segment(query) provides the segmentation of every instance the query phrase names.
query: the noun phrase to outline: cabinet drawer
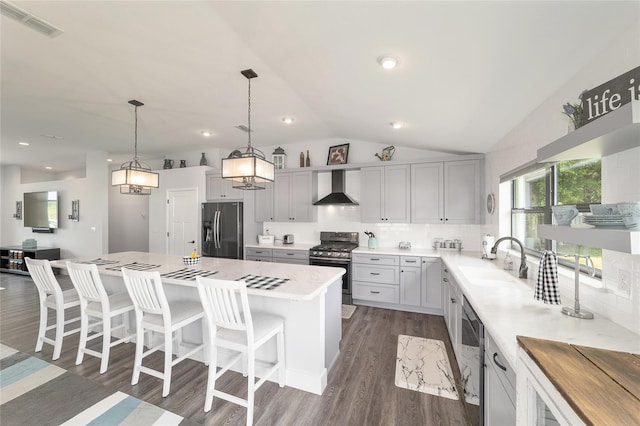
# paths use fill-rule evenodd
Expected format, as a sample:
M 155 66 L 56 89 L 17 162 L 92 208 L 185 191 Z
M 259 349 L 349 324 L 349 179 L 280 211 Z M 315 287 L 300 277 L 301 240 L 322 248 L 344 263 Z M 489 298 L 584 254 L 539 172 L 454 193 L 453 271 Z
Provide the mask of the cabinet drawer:
M 245 260 L 254 261 L 271 262 L 273 261 L 271 257 L 249 255 L 248 255 L 247 255 L 245 259 Z
M 516 394 L 516 373 L 515 371 L 506 360 L 489 334 L 486 332 L 485 345 L 486 343 L 485 352 L 485 363 L 490 364 L 494 367 L 498 377 L 505 388 L 510 391 L 511 396 Z M 506 367 L 506 371 L 499 367 Z
M 399 283 L 399 268 L 392 266 L 379 266 L 359 264 L 353 264 L 353 279 L 356 281 L 371 282 L 376 283 L 398 285 Z
M 246 249 L 246 253 L 247 257 L 250 256 L 271 257 L 272 257 L 273 253 L 273 249 L 269 248 L 259 248 L 247 247 Z
M 421 258 L 418 256 L 401 256 L 400 259 L 400 266 L 416 267 L 420 267 L 421 265 Z
M 399 256 L 387 255 L 383 255 L 361 254 L 357 253 L 353 255 L 353 259 L 352 257 L 354 263 L 368 264 L 381 265 L 399 265 Z
M 308 250 L 286 250 L 274 249 L 273 252 L 273 257 L 276 259 L 280 259 L 287 260 L 291 259 L 304 260 L 308 261 L 309 254 Z
M 399 304 L 399 292 L 397 286 L 377 285 L 364 283 L 354 282 L 353 289 L 353 298 L 357 299 L 381 302 Z

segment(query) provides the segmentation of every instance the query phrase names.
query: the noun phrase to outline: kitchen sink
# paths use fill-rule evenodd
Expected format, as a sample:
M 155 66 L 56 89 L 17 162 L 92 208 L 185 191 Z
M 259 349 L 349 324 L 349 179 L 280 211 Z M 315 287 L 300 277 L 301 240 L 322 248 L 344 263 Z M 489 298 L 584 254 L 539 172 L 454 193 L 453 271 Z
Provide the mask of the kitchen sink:
M 502 286 L 511 285 L 518 282 L 518 279 L 506 271 L 492 268 L 470 267 L 460 267 L 460 270 L 465 277 L 471 282 L 476 285 L 483 286 Z

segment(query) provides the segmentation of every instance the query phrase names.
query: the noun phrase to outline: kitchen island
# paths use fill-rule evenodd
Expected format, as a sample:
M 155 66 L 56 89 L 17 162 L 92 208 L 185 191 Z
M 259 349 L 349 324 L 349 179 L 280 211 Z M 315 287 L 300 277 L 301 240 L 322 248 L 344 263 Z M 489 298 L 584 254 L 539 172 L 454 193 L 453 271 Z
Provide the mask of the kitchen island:
M 179 256 L 140 252 L 124 252 L 103 255 L 98 258 L 65 259 L 52 262 L 53 267 L 66 268 L 65 261 L 96 263 L 104 284 L 109 291 L 125 291 L 121 268 L 126 267 L 139 270 L 158 271 L 161 275 L 169 302 L 179 300 L 199 300 L 196 287 L 195 274 L 202 274 L 212 278 L 224 280 L 238 280 L 247 276 L 276 278 L 283 282 L 271 289 L 247 288 L 251 309 L 278 315 L 284 318 L 285 326 L 286 385 L 317 394 L 322 394 L 327 384 L 327 372 L 338 356 L 341 337 L 341 278 L 345 269 L 326 267 L 260 262 L 203 257 L 198 265 L 186 267 Z M 201 324 L 194 324 L 183 331 L 183 340 L 178 346 L 178 351 L 203 341 Z M 257 359 L 275 360 L 275 342 L 269 342 L 258 354 Z M 219 353 L 222 363 L 225 357 L 225 353 Z M 201 360 L 202 354 L 195 354 L 196 359 Z

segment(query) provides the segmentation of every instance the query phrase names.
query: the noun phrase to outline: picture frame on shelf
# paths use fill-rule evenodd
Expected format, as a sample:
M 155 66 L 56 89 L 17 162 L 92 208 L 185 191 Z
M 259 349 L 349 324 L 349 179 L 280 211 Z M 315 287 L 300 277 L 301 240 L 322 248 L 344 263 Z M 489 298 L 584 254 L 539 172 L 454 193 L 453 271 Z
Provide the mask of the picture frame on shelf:
M 333 146 L 332 145 L 329 149 L 327 161 L 327 165 L 334 165 L 347 164 L 349 148 L 349 143 Z

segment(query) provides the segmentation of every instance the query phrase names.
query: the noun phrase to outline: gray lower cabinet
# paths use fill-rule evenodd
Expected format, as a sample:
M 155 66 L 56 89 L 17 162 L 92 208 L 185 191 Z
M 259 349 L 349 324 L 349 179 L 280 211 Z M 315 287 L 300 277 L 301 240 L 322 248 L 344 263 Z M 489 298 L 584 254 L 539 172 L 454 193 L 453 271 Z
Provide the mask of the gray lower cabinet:
M 260 248 L 246 247 L 245 259 L 248 260 L 258 261 L 273 262 L 273 249 L 269 248 Z
M 491 337 L 485 330 L 485 381 L 484 385 L 485 389 L 485 415 L 484 424 L 489 425 L 516 425 L 516 373 L 506 360 Z
M 354 253 L 352 266 L 353 296 L 355 303 L 408 311 L 441 314 L 442 308 L 440 269 L 441 259 L 416 256 L 403 256 Z

